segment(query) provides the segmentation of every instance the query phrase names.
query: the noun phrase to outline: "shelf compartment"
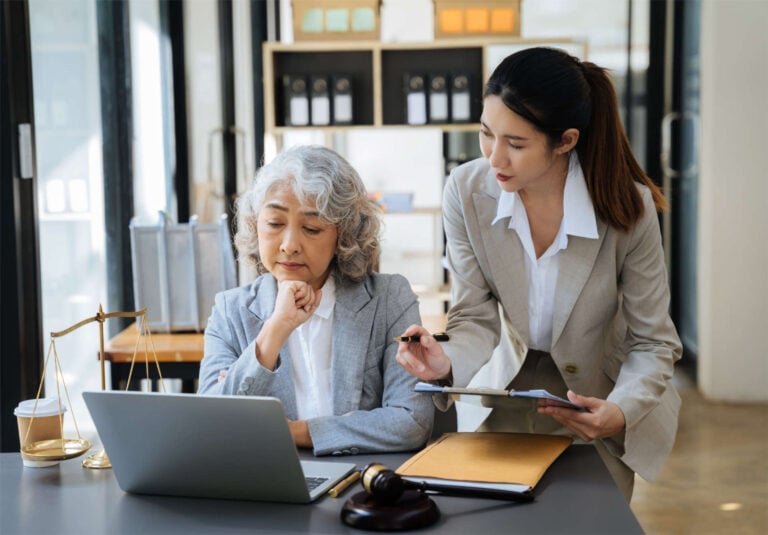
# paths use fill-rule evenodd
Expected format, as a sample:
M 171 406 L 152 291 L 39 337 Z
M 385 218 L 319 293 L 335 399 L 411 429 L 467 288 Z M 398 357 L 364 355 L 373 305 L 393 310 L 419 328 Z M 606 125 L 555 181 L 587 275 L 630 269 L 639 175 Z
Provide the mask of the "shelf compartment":
M 331 77 L 335 75 L 345 75 L 350 77 L 352 83 L 353 121 L 356 126 L 374 126 L 374 116 L 373 101 L 370 97 L 374 91 L 373 66 L 373 50 L 354 50 L 350 51 L 336 50 L 321 50 L 319 51 L 275 51 L 273 61 L 273 74 L 272 78 L 274 95 L 274 114 L 275 126 L 286 127 L 285 106 L 285 96 L 283 86 L 283 77 L 287 75 L 308 77 L 314 75 Z M 317 128 L 319 127 L 310 125 L 302 128 Z
M 383 125 L 404 125 L 406 121 L 404 81 L 405 74 L 438 75 L 446 75 L 451 76 L 460 74 L 468 76 L 470 93 L 470 116 L 473 123 L 478 123 L 481 111 L 481 98 L 483 79 L 483 49 L 479 47 L 438 48 L 386 49 L 381 50 L 382 119 Z M 447 122 L 439 125 L 467 124 Z

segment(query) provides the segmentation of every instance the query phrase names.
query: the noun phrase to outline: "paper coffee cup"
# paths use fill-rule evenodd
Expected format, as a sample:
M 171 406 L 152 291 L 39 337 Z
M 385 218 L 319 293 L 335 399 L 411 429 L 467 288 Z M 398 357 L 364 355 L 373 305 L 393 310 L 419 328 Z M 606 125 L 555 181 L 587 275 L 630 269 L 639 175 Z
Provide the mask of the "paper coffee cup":
M 20 402 L 14 411 L 17 418 L 20 445 L 21 449 L 37 441 L 62 438 L 60 419 L 60 408 L 63 413 L 67 410 L 63 403 L 60 407 L 58 398 L 42 398 L 38 400 L 32 399 Z M 21 452 L 24 466 L 33 467 L 44 467 L 56 465 L 60 461 L 40 461 L 29 458 L 25 453 Z

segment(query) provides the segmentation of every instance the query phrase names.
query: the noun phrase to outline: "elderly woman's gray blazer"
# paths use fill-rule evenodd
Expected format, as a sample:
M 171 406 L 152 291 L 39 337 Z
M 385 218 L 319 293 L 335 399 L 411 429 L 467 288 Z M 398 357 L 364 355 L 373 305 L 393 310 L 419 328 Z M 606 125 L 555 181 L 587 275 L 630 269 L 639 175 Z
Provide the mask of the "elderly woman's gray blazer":
M 397 344 L 392 337 L 402 334 L 409 325 L 420 323 L 418 300 L 406 279 L 399 275 L 372 274 L 360 283 L 337 283 L 333 321 L 331 386 L 333 415 L 307 420 L 316 455 L 385 451 L 402 451 L 421 447 L 430 436 L 434 412 L 430 396 L 413 392 L 416 380 L 395 361 Z M 255 356 L 255 339 L 264 323 L 273 313 L 278 284 L 270 273 L 257 278 L 252 284 L 218 293 L 205 333 L 205 349 L 200 371 L 198 394 L 227 394 L 277 397 L 281 400 L 288 419 L 298 419 L 290 353 L 287 343 L 282 349 L 275 370 L 271 371 L 260 365 Z M 218 378 L 221 370 L 227 370 L 226 378 L 219 383 Z

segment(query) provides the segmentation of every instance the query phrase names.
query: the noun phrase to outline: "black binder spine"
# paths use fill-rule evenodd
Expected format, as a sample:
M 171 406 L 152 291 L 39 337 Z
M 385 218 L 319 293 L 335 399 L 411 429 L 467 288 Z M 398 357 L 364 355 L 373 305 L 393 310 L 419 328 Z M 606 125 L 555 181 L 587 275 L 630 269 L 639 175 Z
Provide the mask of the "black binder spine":
M 311 124 L 318 126 L 325 126 L 330 124 L 331 120 L 331 103 L 329 94 L 328 79 L 324 76 L 311 76 L 309 87 L 310 96 Z
M 288 126 L 308 126 L 310 118 L 309 101 L 308 95 L 307 82 L 305 77 L 300 75 L 283 75 L 284 102 L 285 124 Z
M 341 74 L 335 74 L 331 80 L 331 98 L 332 122 L 337 125 L 348 125 L 354 123 L 354 105 L 353 80 L 349 75 Z
M 471 99 L 470 80 L 468 75 L 461 73 L 452 75 L 450 83 L 451 117 L 451 121 L 457 123 L 470 122 L 472 118 L 471 115 Z
M 429 101 L 428 106 L 430 123 L 445 123 L 449 121 L 449 103 L 447 81 L 447 76 L 443 74 L 437 74 L 435 75 L 430 75 L 428 81 L 428 87 Z
M 419 74 L 413 74 L 405 73 L 404 78 L 405 108 L 405 120 L 406 124 L 417 125 L 426 124 L 428 115 L 425 75 Z

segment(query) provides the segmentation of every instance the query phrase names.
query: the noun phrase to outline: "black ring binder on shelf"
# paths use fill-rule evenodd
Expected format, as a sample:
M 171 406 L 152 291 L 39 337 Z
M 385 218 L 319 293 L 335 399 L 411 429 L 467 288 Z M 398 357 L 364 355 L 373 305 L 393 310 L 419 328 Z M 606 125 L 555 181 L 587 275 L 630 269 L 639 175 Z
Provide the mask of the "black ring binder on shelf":
M 283 77 L 285 122 L 286 126 L 305 126 L 309 125 L 310 115 L 307 81 L 304 76 L 296 75 L 284 75 Z
M 354 120 L 353 93 L 352 77 L 344 74 L 338 74 L 331 77 L 331 105 L 332 123 L 336 125 L 344 125 L 353 124 Z
M 451 116 L 451 122 L 459 123 L 471 121 L 471 98 L 469 82 L 469 77 L 465 74 L 456 74 L 452 76 L 450 84 Z
M 429 75 L 428 91 L 429 97 L 428 109 L 429 111 L 429 123 L 447 123 L 450 119 L 447 80 L 447 76 L 442 74 Z
M 324 126 L 331 124 L 331 103 L 329 94 L 328 79 L 324 76 L 311 76 L 310 79 L 309 91 L 310 97 L 311 125 Z
M 425 78 L 422 74 L 410 74 L 406 73 L 404 76 L 405 108 L 405 120 L 406 124 L 417 125 L 427 124 L 427 102 Z

